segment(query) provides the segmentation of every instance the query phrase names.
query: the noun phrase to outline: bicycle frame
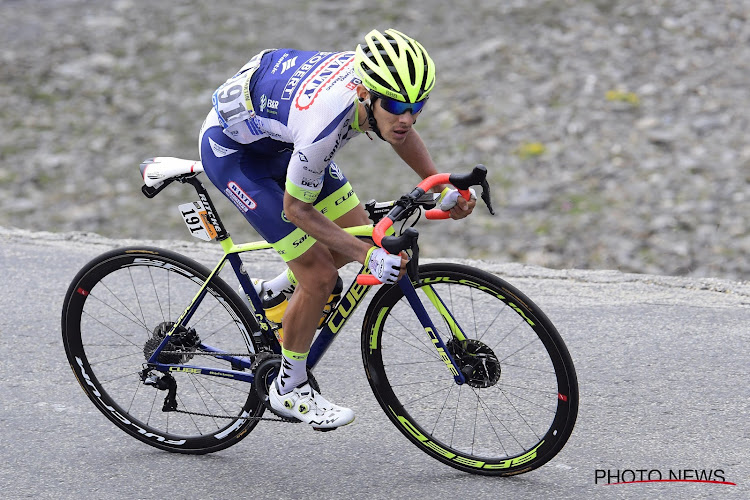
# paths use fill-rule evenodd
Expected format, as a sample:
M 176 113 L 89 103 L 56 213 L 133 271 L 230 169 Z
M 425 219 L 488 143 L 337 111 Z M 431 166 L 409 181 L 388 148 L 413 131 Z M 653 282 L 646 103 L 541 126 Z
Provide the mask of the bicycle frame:
M 212 280 L 216 279 L 228 261 L 251 304 L 249 317 L 253 319 L 252 332 L 243 332 L 247 335 L 264 336 L 263 344 L 270 345 L 273 353 L 280 354 L 281 349 L 264 316 L 261 301 L 242 265 L 240 253 L 271 249 L 272 245 L 264 241 L 235 245 L 228 233 L 224 229 L 217 212 L 204 186 L 195 177 L 184 180 L 196 189 L 216 229 L 224 254 L 189 305 L 180 316 L 147 362 L 147 367 L 164 372 L 183 372 L 234 379 L 250 383 L 254 382 L 254 374 L 250 371 L 253 366 L 253 360 L 232 355 L 212 346 L 201 343 L 200 348 L 204 351 L 214 353 L 216 357 L 230 362 L 234 369 L 207 368 L 195 365 L 159 363 L 158 358 L 171 336 L 180 328 L 185 328 L 202 301 Z M 372 286 L 358 284 L 355 278 L 322 326 L 311 347 L 307 360 L 307 367 L 312 370 L 321 359 L 358 306 L 362 303 Z M 446 346 L 418 296 L 410 278 L 406 276 L 398 283 L 440 357 L 458 384 L 464 384 L 465 378 Z M 452 333 L 459 340 L 464 340 L 463 331 L 432 287 L 427 285 L 425 294 L 449 326 Z M 373 225 L 343 228 L 348 233 L 361 238 L 372 238 Z M 251 352 L 253 344 L 248 336 L 245 340 Z M 370 272 L 363 267 L 358 274 Z

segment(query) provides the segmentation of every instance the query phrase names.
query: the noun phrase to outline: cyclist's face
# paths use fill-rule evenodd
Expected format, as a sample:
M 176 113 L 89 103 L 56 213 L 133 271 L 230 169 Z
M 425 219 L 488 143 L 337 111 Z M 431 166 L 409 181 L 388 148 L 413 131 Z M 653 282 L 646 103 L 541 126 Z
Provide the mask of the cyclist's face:
M 381 101 L 379 98 L 373 108 L 373 112 L 382 136 L 388 142 L 392 144 L 399 144 L 403 143 L 420 113 L 412 114 L 409 110 L 399 115 L 392 114 L 387 111 L 380 105 Z

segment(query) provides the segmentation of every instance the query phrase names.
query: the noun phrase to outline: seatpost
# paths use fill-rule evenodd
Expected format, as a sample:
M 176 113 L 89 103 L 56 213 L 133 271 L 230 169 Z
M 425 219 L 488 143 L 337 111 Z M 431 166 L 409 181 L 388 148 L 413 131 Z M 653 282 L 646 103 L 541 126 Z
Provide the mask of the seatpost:
M 218 241 L 226 240 L 230 236 L 224 227 L 223 223 L 220 218 L 219 214 L 214 205 L 206 189 L 199 179 L 195 176 L 184 179 L 180 181 L 190 183 L 195 189 L 203 205 L 206 210 L 209 221 L 214 227 L 216 231 Z

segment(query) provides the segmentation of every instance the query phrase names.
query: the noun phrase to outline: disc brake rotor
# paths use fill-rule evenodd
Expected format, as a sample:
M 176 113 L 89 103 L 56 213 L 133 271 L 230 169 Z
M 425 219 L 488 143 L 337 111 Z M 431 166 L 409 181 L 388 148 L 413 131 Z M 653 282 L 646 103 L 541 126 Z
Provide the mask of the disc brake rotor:
M 465 378 L 468 385 L 478 388 L 486 388 L 495 385 L 498 381 L 501 375 L 501 368 L 500 363 L 496 356 L 490 347 L 480 341 L 472 339 L 468 339 L 461 341 L 454 338 L 448 342 L 446 346 L 454 358 Z
M 200 343 L 200 339 L 196 332 L 193 328 L 188 329 L 181 326 L 171 335 L 166 345 L 158 357 L 158 362 L 166 364 L 180 364 L 185 363 L 194 357 L 193 353 Z M 156 326 L 151 336 L 146 342 L 143 349 L 145 359 L 148 361 L 155 351 L 174 326 L 173 322 L 163 322 Z

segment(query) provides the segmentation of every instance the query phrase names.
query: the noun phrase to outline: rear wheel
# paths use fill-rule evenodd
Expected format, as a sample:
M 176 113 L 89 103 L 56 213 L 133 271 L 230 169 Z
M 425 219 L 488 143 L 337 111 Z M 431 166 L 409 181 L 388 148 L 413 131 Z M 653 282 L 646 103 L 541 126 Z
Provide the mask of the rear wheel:
M 544 464 L 560 451 L 570 436 L 576 420 L 578 407 L 578 387 L 574 367 L 566 346 L 554 326 L 537 306 L 511 285 L 494 275 L 466 266 L 447 264 L 420 265 L 420 283 L 415 284 L 417 292 L 447 348 L 466 378 L 466 383 L 459 385 L 398 286 L 384 288 L 374 297 L 366 315 L 362 336 L 363 358 L 371 387 L 382 408 L 397 428 L 411 441 L 426 453 L 451 466 L 468 472 L 490 475 L 510 475 L 526 472 Z
M 224 281 L 213 277 L 198 308 L 184 327 L 178 328 L 160 355 L 159 362 L 172 365 L 167 372 L 147 368 L 146 362 L 198 293 L 210 274 L 207 269 L 194 261 L 178 254 L 160 249 L 139 247 L 114 250 L 95 258 L 81 270 L 70 285 L 63 307 L 62 330 L 64 345 L 71 366 L 83 389 L 99 410 L 118 427 L 137 439 L 157 448 L 175 452 L 199 454 L 221 450 L 236 443 L 254 428 L 264 408 L 250 383 L 227 377 L 201 375 L 187 363 L 207 368 L 244 369 L 209 352 L 208 345 L 250 362 L 257 351 L 251 332 L 253 323 L 243 302 Z

